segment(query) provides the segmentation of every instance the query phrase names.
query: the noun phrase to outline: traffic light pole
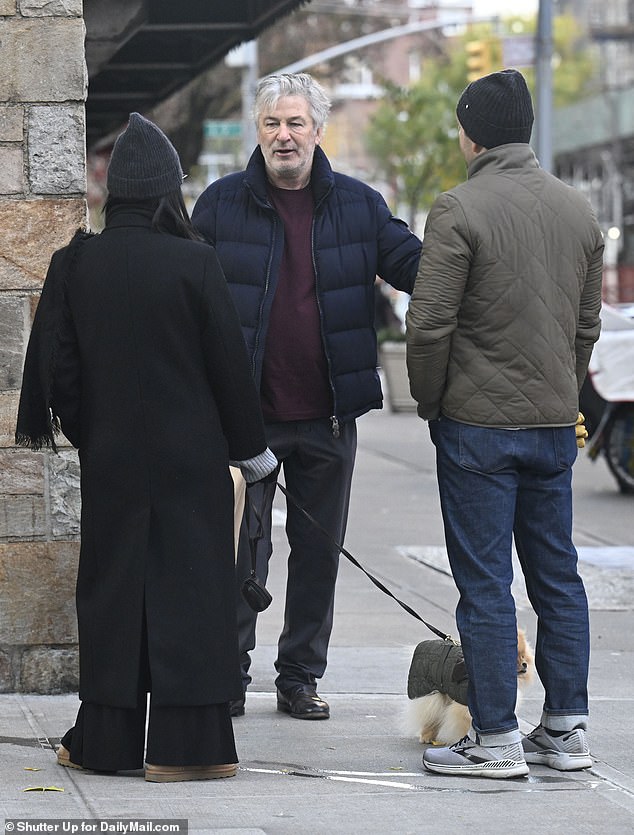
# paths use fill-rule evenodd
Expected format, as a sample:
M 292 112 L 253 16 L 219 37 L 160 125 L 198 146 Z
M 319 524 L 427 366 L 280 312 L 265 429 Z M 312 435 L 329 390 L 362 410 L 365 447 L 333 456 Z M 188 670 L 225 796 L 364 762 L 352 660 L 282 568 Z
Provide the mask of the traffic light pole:
M 278 69 L 275 73 L 291 73 L 302 72 L 318 64 L 378 43 L 413 34 L 455 27 L 463 27 L 467 24 L 490 22 L 497 19 L 497 16 L 474 16 L 461 14 L 441 20 L 434 20 L 416 21 L 371 33 L 334 46 L 308 56 Z
M 552 136 L 552 60 L 553 52 L 552 29 L 552 0 L 539 0 L 536 60 L 536 153 L 542 168 L 552 173 L 553 163 Z

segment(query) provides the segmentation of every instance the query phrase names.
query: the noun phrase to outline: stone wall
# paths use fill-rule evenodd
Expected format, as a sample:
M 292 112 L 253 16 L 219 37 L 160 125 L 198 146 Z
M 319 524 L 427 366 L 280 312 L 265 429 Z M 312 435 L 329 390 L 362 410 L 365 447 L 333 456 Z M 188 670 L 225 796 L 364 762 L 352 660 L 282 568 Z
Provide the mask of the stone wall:
M 78 677 L 74 591 L 79 542 L 79 468 L 76 454 L 61 438 L 60 455 L 15 448 L 13 441 L 24 354 L 40 291 L 52 253 L 68 242 L 77 227 L 86 225 L 85 129 L 84 108 L 87 82 L 84 55 L 84 29 L 81 0 L 0 0 L 0 265 L 0 692 L 61 692 L 77 689 Z

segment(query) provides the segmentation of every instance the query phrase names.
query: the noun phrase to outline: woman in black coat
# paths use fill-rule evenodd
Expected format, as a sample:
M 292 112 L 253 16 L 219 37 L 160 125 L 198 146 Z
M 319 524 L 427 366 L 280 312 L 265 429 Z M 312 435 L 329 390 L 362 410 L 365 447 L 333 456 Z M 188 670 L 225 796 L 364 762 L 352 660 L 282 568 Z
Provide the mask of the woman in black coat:
M 36 448 L 55 445 L 54 432 L 58 425 L 79 452 L 81 471 L 81 546 L 76 598 L 79 631 L 81 707 L 74 727 L 63 737 L 58 763 L 108 772 L 143 767 L 147 691 L 150 695 L 146 779 L 156 781 L 211 778 L 235 775 L 237 760 L 228 703 L 241 696 L 234 590 L 233 486 L 228 463 L 239 465 L 248 483 L 268 475 L 278 463 L 266 445 L 259 404 L 238 319 L 214 249 L 196 238 L 181 196 L 182 171 L 178 155 L 166 136 L 152 123 L 135 113 L 115 144 L 109 168 L 105 231 L 98 235 L 79 234 L 52 258 L 27 351 L 15 441 Z

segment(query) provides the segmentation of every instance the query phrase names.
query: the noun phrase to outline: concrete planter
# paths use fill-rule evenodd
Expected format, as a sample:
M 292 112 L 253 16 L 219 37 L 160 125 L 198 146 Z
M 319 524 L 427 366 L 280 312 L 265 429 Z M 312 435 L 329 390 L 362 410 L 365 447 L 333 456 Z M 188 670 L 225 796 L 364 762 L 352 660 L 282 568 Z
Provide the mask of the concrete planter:
M 406 363 L 406 343 L 402 341 L 384 341 L 379 348 L 379 361 L 383 372 L 387 390 L 387 399 L 391 410 L 395 412 L 404 411 L 416 411 L 416 403 L 410 394 Z

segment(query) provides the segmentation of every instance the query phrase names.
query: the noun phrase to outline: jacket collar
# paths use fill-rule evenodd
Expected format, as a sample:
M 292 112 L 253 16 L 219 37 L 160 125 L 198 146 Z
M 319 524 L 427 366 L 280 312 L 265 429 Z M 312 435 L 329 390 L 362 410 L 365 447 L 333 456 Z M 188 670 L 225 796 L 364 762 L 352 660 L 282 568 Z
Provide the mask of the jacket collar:
M 326 155 L 320 146 L 315 146 L 310 183 L 313 191 L 314 201 L 316 205 L 327 195 L 334 185 L 334 174 Z M 268 204 L 268 183 L 263 156 L 259 144 L 251 156 L 246 168 L 245 181 L 256 197 L 262 202 Z
M 136 206 L 132 204 L 120 204 L 113 207 L 108 214 L 108 219 L 104 232 L 111 228 L 124 227 L 140 227 L 151 228 L 155 210 L 140 206 Z
M 480 154 L 473 159 L 468 168 L 468 179 L 480 173 L 495 173 L 520 168 L 539 168 L 539 163 L 530 145 L 522 143 L 511 143 L 493 148 Z

